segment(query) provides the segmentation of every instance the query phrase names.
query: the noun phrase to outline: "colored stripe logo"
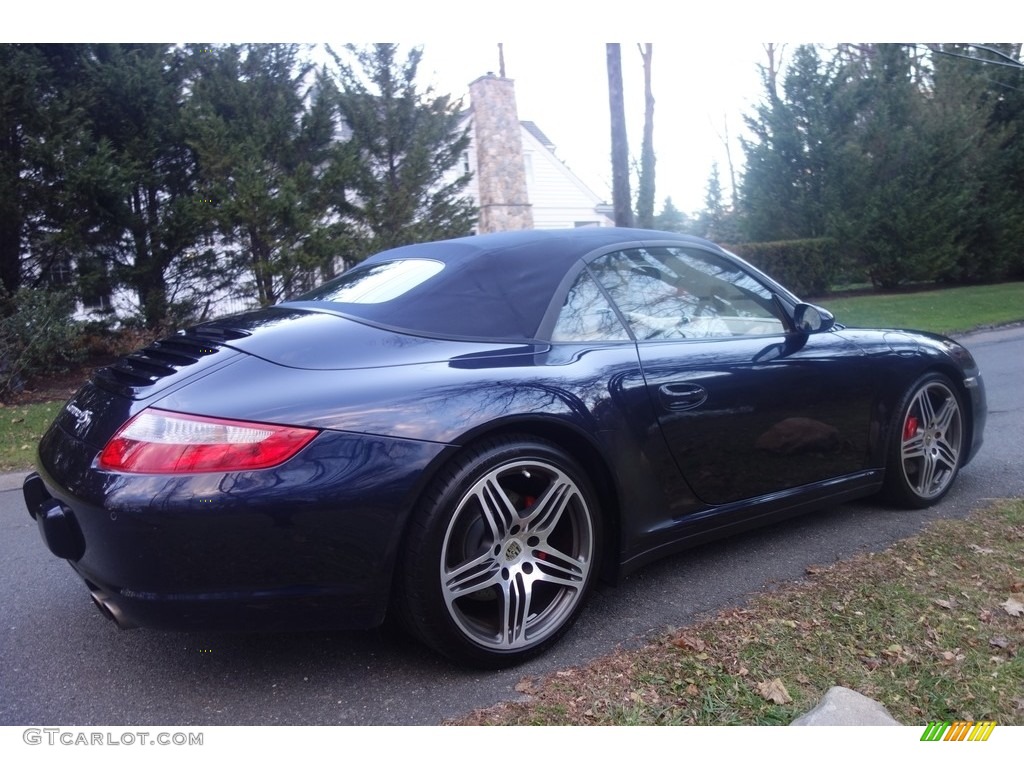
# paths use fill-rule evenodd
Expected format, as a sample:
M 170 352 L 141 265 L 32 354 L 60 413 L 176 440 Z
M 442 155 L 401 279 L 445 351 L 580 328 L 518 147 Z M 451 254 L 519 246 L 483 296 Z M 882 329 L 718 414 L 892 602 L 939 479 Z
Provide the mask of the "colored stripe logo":
M 995 721 L 981 721 L 976 723 L 972 721 L 930 721 L 921 737 L 920 741 L 987 741 L 992 732 L 997 724 Z

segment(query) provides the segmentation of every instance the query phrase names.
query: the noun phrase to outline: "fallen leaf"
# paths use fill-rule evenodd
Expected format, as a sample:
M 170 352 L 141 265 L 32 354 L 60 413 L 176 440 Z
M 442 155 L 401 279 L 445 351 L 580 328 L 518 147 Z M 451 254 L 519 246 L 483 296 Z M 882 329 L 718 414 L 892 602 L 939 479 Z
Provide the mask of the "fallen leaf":
M 689 684 L 686 690 L 687 695 L 692 696 L 696 696 L 699 694 L 699 690 L 697 686 L 693 684 Z
M 1002 648 L 1006 648 L 1009 644 L 1007 638 L 1003 636 L 997 636 L 990 638 L 989 643 L 990 646 Z
M 534 692 L 534 688 L 533 681 L 529 678 L 522 678 L 514 687 L 515 692 L 530 694 Z
M 974 544 L 968 546 L 970 549 L 979 554 L 990 554 L 994 553 L 994 549 L 982 547 Z
M 764 698 L 776 704 L 783 704 L 790 703 L 792 700 L 780 678 L 777 678 L 769 682 L 762 682 L 757 684 L 758 693 Z
M 992 620 L 992 612 L 986 609 L 979 612 L 979 620 L 983 623 L 990 623 Z
M 937 606 L 946 610 L 951 610 L 956 607 L 956 602 L 954 599 L 946 600 L 936 599 L 932 601 Z
M 1013 598 L 1009 598 L 999 605 L 1010 615 L 1018 617 L 1024 615 L 1024 603 L 1021 602 Z
M 824 565 L 811 564 L 805 567 L 805 573 L 809 575 L 817 575 L 826 571 L 829 567 Z
M 1011 592 L 1016 593 L 1024 592 L 1024 581 L 1018 581 L 1010 584 L 1009 589 Z
M 869 671 L 873 671 L 881 666 L 881 661 L 876 658 L 861 657 L 861 661 Z
M 704 651 L 706 644 L 698 638 L 691 637 L 687 635 L 679 635 L 672 638 L 670 642 L 676 647 L 686 650 L 700 652 Z

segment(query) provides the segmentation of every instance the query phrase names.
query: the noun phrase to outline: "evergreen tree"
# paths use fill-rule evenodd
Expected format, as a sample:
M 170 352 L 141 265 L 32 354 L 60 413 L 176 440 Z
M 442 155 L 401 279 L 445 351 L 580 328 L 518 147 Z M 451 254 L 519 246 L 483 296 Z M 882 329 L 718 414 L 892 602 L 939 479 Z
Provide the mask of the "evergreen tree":
M 989 280 L 1007 272 L 1024 224 L 1018 190 L 1021 155 L 1014 155 L 1014 119 L 1001 124 L 996 115 L 1012 103 L 1011 88 L 998 93 L 982 78 L 965 75 L 960 58 L 938 61 L 911 45 L 841 45 L 826 62 L 817 48 L 798 47 L 784 76 L 784 95 L 776 92 L 777 72 L 773 65 L 765 74 L 766 99 L 748 121 L 755 140 L 746 143 L 747 165 L 741 201 L 746 234 L 752 240 L 785 240 L 828 236 L 840 243 L 839 255 L 858 263 L 875 284 L 887 288 L 912 280 Z
M 967 140 L 944 122 L 944 115 L 935 115 L 935 104 L 923 95 L 915 80 L 915 62 L 905 45 L 878 44 L 866 63 L 866 76 L 857 83 L 861 107 L 844 152 L 847 160 L 840 178 L 844 207 L 835 214 L 837 236 L 859 255 L 874 285 L 889 288 L 910 280 L 931 280 L 951 275 L 963 253 L 963 213 L 971 204 L 976 192 L 977 182 L 964 166 L 962 141 Z
M 683 233 L 693 233 L 694 228 L 694 224 L 688 215 L 677 208 L 674 204 L 671 196 L 665 198 L 661 212 L 655 216 L 654 223 L 655 228 L 664 231 Z
M 70 253 L 75 247 L 75 204 L 68 188 L 69 175 L 81 160 L 86 142 L 81 108 L 83 93 L 75 78 L 81 67 L 81 46 L 12 44 L 0 46 L 0 283 L 11 295 L 24 283 L 31 285 L 57 278 L 61 288 L 73 283 Z
M 344 198 L 336 183 L 342 162 L 334 140 L 333 89 L 321 79 L 313 80 L 310 65 L 303 63 L 298 45 L 262 44 L 218 47 L 196 57 L 199 63 L 189 111 L 189 129 L 200 160 L 203 194 L 215 216 L 223 280 L 234 281 L 244 274 L 251 276 L 252 292 L 263 306 L 309 288 L 319 272 L 332 273 L 337 252 L 343 248 L 344 224 L 333 201 Z
M 705 208 L 699 215 L 696 226 L 696 233 L 701 236 L 714 241 L 728 243 L 737 242 L 740 238 L 736 225 L 734 212 L 726 205 L 720 179 L 720 175 L 717 162 L 713 162 L 706 190 Z
M 1013 67 L 1006 64 L 1020 61 L 1020 45 L 994 45 L 979 49 L 974 46 L 942 45 L 933 47 L 935 116 L 960 144 L 962 172 L 974 187 L 974 200 L 961 213 L 964 225 L 962 252 L 951 278 L 959 282 L 990 281 L 1013 275 L 1024 276 L 1024 251 L 1020 247 L 1024 234 L 1024 65 Z
M 832 154 L 843 138 L 843 120 L 835 105 L 836 89 L 840 87 L 822 61 L 816 47 L 804 45 L 797 48 L 784 78 L 784 96 L 777 92 L 777 71 L 772 67 L 763 69 L 766 98 L 746 122 L 755 139 L 743 141 L 747 169 L 743 179 L 741 196 L 745 234 L 751 241 L 772 241 L 821 237 L 827 232 L 829 207 L 834 195 L 828 187 L 834 166 Z
M 133 45 L 107 44 L 85 47 L 81 86 L 87 96 L 85 117 L 89 138 L 89 157 L 76 169 L 71 186 L 78 202 L 88 214 L 81 223 L 82 242 L 92 242 L 113 280 L 131 288 L 138 296 L 141 313 L 148 328 L 157 328 L 166 322 L 175 308 L 179 293 L 195 274 L 190 261 L 197 243 L 212 230 L 212 213 L 201 195 L 197 157 L 187 138 L 183 102 L 192 62 L 187 51 L 167 45 Z
M 469 143 L 468 129 L 460 129 L 459 105 L 448 96 L 417 88 L 416 77 L 422 51 L 414 47 L 401 61 L 397 45 L 378 44 L 370 48 L 347 47 L 343 53 L 332 53 L 336 64 L 337 104 L 347 137 L 346 146 L 354 166 L 354 176 L 341 201 L 355 229 L 357 246 L 351 257 L 357 260 L 379 250 L 415 242 L 459 236 L 472 232 L 477 211 L 464 192 L 471 175 L 456 171 Z
M 26 143 L 30 134 L 38 129 L 39 81 L 43 76 L 43 64 L 37 52 L 29 45 L 0 45 L 0 286 L 9 294 L 15 293 L 22 283 L 22 251 L 27 219 L 31 214 L 26 205 Z

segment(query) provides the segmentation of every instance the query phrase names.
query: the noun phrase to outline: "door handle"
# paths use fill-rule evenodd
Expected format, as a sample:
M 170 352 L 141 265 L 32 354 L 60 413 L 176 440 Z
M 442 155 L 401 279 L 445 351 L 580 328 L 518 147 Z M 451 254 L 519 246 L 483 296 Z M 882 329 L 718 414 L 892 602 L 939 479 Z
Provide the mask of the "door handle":
M 708 395 L 705 389 L 698 385 L 687 383 L 670 383 L 659 386 L 659 398 L 663 407 L 674 411 L 685 410 L 699 406 L 706 401 Z

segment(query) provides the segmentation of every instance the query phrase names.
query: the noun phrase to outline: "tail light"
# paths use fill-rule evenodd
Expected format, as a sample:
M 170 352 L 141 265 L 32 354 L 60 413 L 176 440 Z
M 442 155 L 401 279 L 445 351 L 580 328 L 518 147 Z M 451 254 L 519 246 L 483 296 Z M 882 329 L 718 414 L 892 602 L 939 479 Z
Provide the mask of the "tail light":
M 296 454 L 318 434 L 318 430 L 187 415 L 154 409 L 146 409 L 124 424 L 108 442 L 99 456 L 99 469 L 133 473 L 188 473 L 254 470 L 268 468 L 282 463 Z

